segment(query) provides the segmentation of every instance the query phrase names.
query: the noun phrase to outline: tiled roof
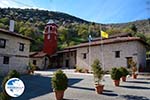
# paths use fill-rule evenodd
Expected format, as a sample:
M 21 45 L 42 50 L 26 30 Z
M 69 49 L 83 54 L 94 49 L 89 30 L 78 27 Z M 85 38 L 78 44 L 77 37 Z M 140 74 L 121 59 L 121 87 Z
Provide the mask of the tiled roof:
M 94 46 L 102 44 L 106 45 L 104 44 L 110 44 L 124 42 L 135 41 L 139 41 L 145 44 L 147 43 L 145 42 L 141 39 L 138 37 L 117 37 L 115 38 L 111 38 L 105 39 L 101 41 L 102 40 L 92 41 L 89 45 L 89 42 L 78 44 L 80 45 L 77 45 L 65 48 L 66 49 L 71 49 L 76 48 L 90 46 L 88 45 L 93 46 Z
M 111 35 L 110 34 L 109 39 L 111 38 L 122 37 L 126 37 L 130 36 L 131 38 L 132 34 L 130 33 L 120 33 L 118 34 Z M 93 38 L 92 42 L 93 41 L 96 41 L 101 40 L 101 37 L 96 37 L 98 38 Z M 103 40 L 107 39 L 108 38 L 103 38 Z M 89 40 L 85 41 L 85 42 L 89 42 L 87 41 Z
M 41 58 L 47 55 L 47 53 L 45 53 L 42 51 L 38 52 L 30 52 L 30 58 Z
M 68 50 L 70 49 L 66 49 L 64 50 L 58 51 L 55 53 L 60 53 L 71 52 L 76 51 L 76 49 L 72 49 Z
M 18 37 L 29 40 L 34 40 L 28 37 L 26 37 L 18 33 L 9 31 L 4 29 L 1 29 L 0 27 L 0 33 L 4 33 L 10 35 L 17 37 Z

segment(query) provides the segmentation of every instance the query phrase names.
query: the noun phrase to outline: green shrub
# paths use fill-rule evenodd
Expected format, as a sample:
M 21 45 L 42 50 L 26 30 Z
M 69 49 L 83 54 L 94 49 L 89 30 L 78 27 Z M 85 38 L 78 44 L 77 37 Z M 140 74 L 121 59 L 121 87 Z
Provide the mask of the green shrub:
M 1 92 L 0 95 L 0 100 L 11 100 L 11 97 L 6 94 L 7 93 Z
M 119 79 L 123 76 L 122 75 L 121 71 L 117 68 L 112 68 L 111 73 L 111 78 L 114 80 L 121 80 Z
M 52 84 L 52 88 L 55 90 L 63 90 L 67 89 L 68 85 L 68 79 L 65 73 L 64 74 L 62 70 L 57 70 L 53 75 L 51 82 Z
M 75 72 L 86 73 L 90 72 L 89 71 L 88 69 L 79 67 L 76 67 L 76 68 Z
M 28 67 L 27 65 L 27 70 L 33 70 L 33 71 L 39 68 L 36 68 L 38 67 L 33 64 L 29 63 Z
M 2 85 L 1 86 L 4 93 L 5 91 L 5 83 L 11 78 L 7 76 L 5 77 L 4 78 L 2 82 Z
M 82 68 L 81 68 L 77 66 L 76 67 L 75 72 L 82 72 Z
M 129 72 L 126 68 L 122 67 L 119 68 L 122 74 L 122 76 L 126 77 L 129 73 Z
M 92 65 L 91 64 L 93 73 L 94 74 L 95 82 L 99 84 L 102 79 L 104 71 L 103 73 L 103 71 L 101 67 L 101 64 L 97 58 L 96 61 L 95 59 Z
M 9 76 L 11 78 L 20 78 L 20 73 L 15 70 L 11 70 L 8 74 L 7 76 Z
M 3 93 L 7 93 L 5 91 L 5 85 L 7 81 L 11 78 L 20 78 L 20 74 L 15 70 L 11 70 L 13 71 L 10 71 L 6 77 L 3 78 L 5 79 L 3 79 L 1 87 L 2 87 Z

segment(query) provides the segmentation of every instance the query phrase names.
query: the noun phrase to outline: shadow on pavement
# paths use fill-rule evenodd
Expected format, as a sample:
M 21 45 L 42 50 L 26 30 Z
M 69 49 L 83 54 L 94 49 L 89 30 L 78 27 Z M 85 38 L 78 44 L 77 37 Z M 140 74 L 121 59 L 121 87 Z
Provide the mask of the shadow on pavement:
M 83 80 L 84 79 L 78 78 L 69 78 L 68 86 L 69 85 L 70 86 Z
M 80 89 L 92 91 L 95 91 L 95 89 L 93 88 L 82 87 L 74 86 L 68 86 L 71 88 Z
M 122 95 L 120 96 L 127 100 L 150 100 L 149 98 L 142 96 L 129 95 Z
M 119 95 L 112 92 L 114 91 L 108 90 L 103 90 L 103 93 L 101 94 L 108 96 L 117 96 Z M 95 91 L 95 88 L 91 88 L 83 87 L 74 86 L 70 86 L 70 88 L 83 89 L 84 90 Z
M 137 80 L 150 80 L 150 78 L 137 78 Z
M 103 92 L 114 92 L 111 90 L 103 90 Z
M 132 89 L 143 89 L 146 90 L 144 89 L 149 90 L 150 88 L 148 87 L 136 86 L 120 86 L 120 87 Z
M 102 94 L 106 96 L 118 96 L 118 94 L 114 93 L 112 92 L 114 91 L 108 90 L 104 90 Z
M 51 82 L 50 84 L 51 79 L 50 77 L 46 77 L 37 75 L 24 75 L 26 76 L 22 76 L 21 78 L 23 81 L 25 85 L 25 90 L 22 96 L 21 96 L 17 98 L 12 99 L 15 100 L 28 100 L 32 98 L 33 98 L 49 93 L 53 91 L 53 90 L 51 86 Z
M 25 85 L 25 90 L 22 96 L 21 96 L 17 98 L 11 99 L 14 100 L 27 100 L 40 96 L 53 92 L 53 90 L 51 84 L 51 77 L 47 77 L 36 75 L 24 75 L 26 76 L 22 76 L 21 78 L 23 81 Z M 69 78 L 69 85 L 72 85 L 77 83 L 81 81 L 82 79 L 73 78 Z
M 79 100 L 77 99 L 62 99 L 65 100 Z
M 149 84 L 149 82 L 137 81 L 125 81 L 128 83 L 134 83 L 145 84 Z

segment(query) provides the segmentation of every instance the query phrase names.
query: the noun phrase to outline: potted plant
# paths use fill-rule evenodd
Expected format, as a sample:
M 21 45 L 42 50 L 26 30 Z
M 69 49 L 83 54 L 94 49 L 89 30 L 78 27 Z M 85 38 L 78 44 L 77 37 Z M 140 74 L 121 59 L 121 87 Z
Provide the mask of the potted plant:
M 68 79 L 65 73 L 64 74 L 62 70 L 57 70 L 53 75 L 51 82 L 52 83 L 52 87 L 55 93 L 56 99 L 57 100 L 63 100 L 64 92 L 67 88 L 68 86 Z
M 115 86 L 119 86 L 120 82 L 120 77 L 121 79 L 122 75 L 121 71 L 117 68 L 112 68 L 111 74 L 111 78 L 114 80 L 114 84 Z
M 122 81 L 125 82 L 126 81 L 126 77 L 129 73 L 127 69 L 123 67 L 121 67 L 119 68 L 122 74 Z
M 137 72 L 136 74 L 137 70 L 137 68 L 138 67 L 134 66 L 132 68 L 132 75 L 133 79 L 136 79 L 137 77 Z
M 133 60 L 128 64 L 130 64 L 132 72 L 132 75 L 133 79 L 136 79 L 137 77 L 136 71 L 137 72 L 136 62 L 133 61 Z
M 103 91 L 104 85 L 100 84 L 101 79 L 102 81 L 103 75 L 103 71 L 101 67 L 101 64 L 97 58 L 96 61 L 95 59 L 92 65 L 92 69 L 94 77 L 95 83 L 95 89 L 98 94 L 101 94 Z
M 11 70 L 8 74 L 9 75 L 5 76 L 2 82 L 1 88 L 2 86 L 2 92 L 0 94 L 0 100 L 11 100 L 11 97 L 6 93 L 5 89 L 5 85 L 8 80 L 12 78 L 20 78 L 20 73 L 15 70 Z
M 29 64 L 27 67 L 28 74 L 33 74 L 36 69 L 36 66 L 30 63 Z

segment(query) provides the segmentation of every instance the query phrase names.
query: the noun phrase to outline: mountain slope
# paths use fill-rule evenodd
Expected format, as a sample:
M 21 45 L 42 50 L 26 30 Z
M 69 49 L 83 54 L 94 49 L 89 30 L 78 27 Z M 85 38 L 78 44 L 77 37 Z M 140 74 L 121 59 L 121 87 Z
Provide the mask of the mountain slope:
M 109 35 L 121 33 L 123 32 L 140 33 L 140 36 L 144 37 L 143 36 L 144 33 L 147 37 L 148 36 L 150 35 L 150 25 L 149 20 L 143 20 L 126 23 L 118 24 L 103 24 L 91 22 L 81 19 L 71 15 L 59 12 L 48 11 L 44 10 L 32 9 L 9 8 L 0 8 L 0 28 L 8 29 L 9 24 L 9 20 L 11 19 L 15 20 L 15 32 L 17 32 L 26 36 L 28 36 L 34 39 L 36 41 L 32 43 L 31 48 L 32 51 L 37 51 L 42 49 L 43 45 L 43 31 L 45 26 L 49 19 L 53 19 L 58 26 L 59 26 L 58 31 L 59 35 L 58 39 L 59 49 L 65 48 L 65 47 L 81 43 L 81 42 L 86 41 L 89 34 L 91 34 L 93 38 L 94 37 L 99 37 L 100 35 L 100 26 L 101 26 L 103 31 L 105 31 L 110 34 Z M 150 39 L 148 37 L 148 39 L 150 43 Z

